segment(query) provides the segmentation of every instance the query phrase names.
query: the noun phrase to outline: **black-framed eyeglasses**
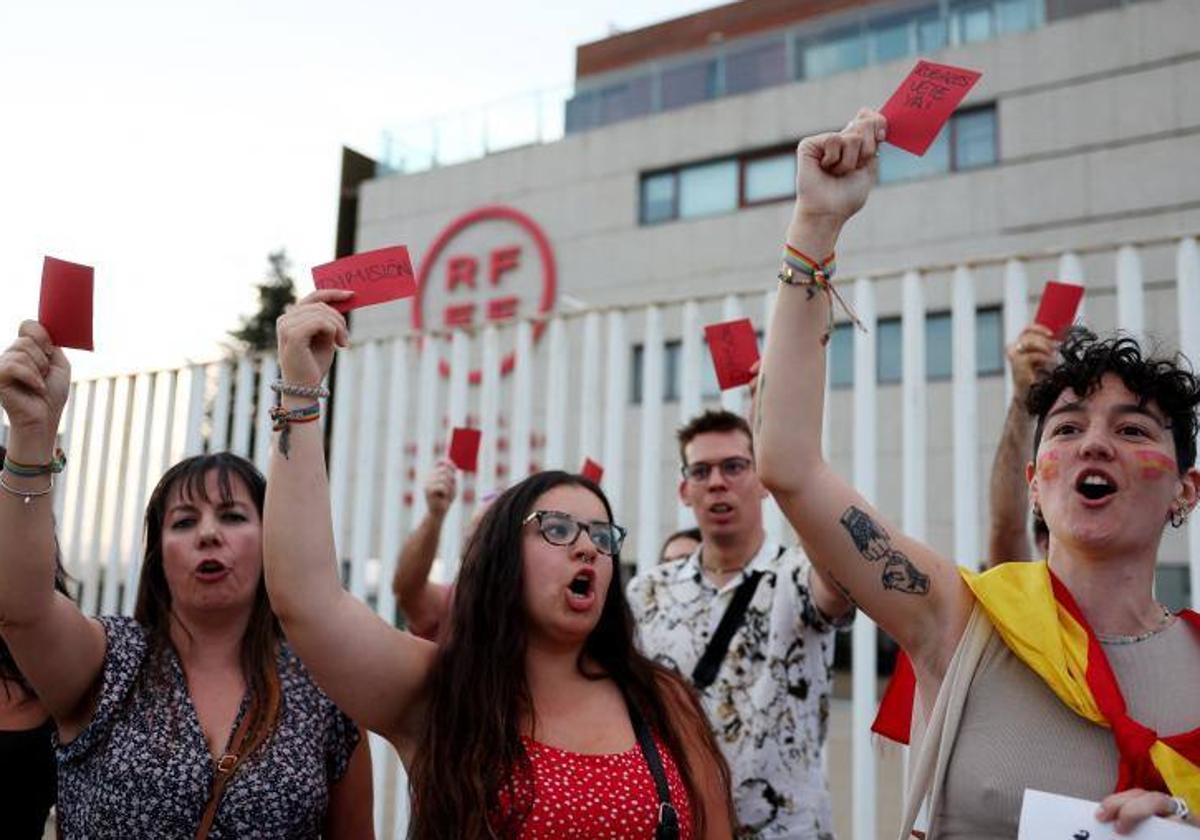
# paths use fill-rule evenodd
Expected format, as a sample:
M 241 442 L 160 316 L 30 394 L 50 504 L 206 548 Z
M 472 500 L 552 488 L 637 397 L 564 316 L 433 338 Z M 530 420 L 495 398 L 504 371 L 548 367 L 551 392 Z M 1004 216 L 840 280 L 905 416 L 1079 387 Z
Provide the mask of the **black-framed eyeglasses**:
M 613 556 L 618 553 L 626 535 L 626 530 L 618 525 L 604 521 L 583 522 L 561 511 L 539 510 L 533 512 L 526 517 L 522 524 L 537 520 L 539 533 L 549 544 L 557 546 L 569 546 L 574 544 L 582 531 L 586 531 L 598 552 L 607 556 Z
M 708 480 L 714 468 L 719 469 L 724 478 L 731 480 L 736 480 L 746 475 L 753 465 L 752 459 L 737 456 L 727 458 L 715 463 L 699 461 L 681 466 L 681 474 L 687 480 L 699 483 Z

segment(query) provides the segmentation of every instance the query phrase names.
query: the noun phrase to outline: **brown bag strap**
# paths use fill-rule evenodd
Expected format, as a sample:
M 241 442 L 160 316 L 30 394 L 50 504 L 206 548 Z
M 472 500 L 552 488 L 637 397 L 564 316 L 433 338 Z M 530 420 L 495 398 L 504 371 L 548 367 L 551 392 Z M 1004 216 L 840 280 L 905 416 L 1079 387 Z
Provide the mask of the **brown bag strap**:
M 250 705 L 230 739 L 226 752 L 217 763 L 212 789 L 195 836 L 195 840 L 207 840 L 225 789 L 242 760 L 252 754 L 273 731 L 280 704 L 280 687 L 277 673 L 272 668 L 268 675 L 267 696 L 263 704 L 257 697 Z M 258 713 L 265 708 L 265 714 Z

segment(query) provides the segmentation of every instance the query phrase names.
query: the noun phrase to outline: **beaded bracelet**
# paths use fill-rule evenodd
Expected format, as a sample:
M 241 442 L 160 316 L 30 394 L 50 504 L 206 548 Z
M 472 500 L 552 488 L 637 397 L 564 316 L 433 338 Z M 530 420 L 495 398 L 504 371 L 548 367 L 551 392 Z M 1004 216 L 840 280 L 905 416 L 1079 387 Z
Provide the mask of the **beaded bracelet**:
M 33 498 L 49 495 L 54 490 L 54 481 L 53 474 L 51 474 L 49 487 L 41 490 L 21 490 L 12 486 L 5 481 L 2 475 L 0 475 L 0 489 L 12 495 L 23 498 L 24 503 L 27 507 Z
M 291 425 L 312 422 L 320 418 L 321 408 L 318 402 L 302 408 L 289 410 L 280 405 L 274 406 L 270 411 L 274 431 L 280 432 L 280 439 L 279 446 L 281 454 L 288 457 L 290 446 L 289 442 Z
M 50 462 L 45 464 L 25 464 L 14 460 L 6 456 L 3 461 L 3 469 L 15 476 L 24 478 L 61 473 L 66 465 L 66 458 L 62 449 L 56 449 Z
M 778 275 L 780 282 L 786 285 L 807 287 L 809 299 L 818 288 L 830 296 L 829 335 L 834 327 L 833 301 L 835 300 L 853 323 L 865 332 L 867 330 L 851 307 L 846 303 L 831 280 L 836 270 L 835 253 L 830 253 L 828 257 L 820 261 L 813 259 L 789 244 L 785 244 L 782 267 Z
M 330 391 L 321 385 L 309 386 L 288 383 L 279 378 L 270 384 L 271 390 L 277 394 L 318 399 L 327 399 L 330 395 Z

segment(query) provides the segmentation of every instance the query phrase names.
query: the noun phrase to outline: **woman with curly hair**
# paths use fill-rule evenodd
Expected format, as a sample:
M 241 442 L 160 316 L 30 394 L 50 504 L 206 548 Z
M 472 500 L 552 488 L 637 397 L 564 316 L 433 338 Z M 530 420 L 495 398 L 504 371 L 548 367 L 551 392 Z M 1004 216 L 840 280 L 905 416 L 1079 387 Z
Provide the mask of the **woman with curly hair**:
M 300 422 L 320 411 L 314 401 L 337 346 L 347 342 L 346 321 L 331 305 L 350 297 L 345 291 L 316 291 L 278 321 L 283 426 L 272 457 L 265 519 L 267 583 L 275 610 L 303 661 L 338 704 L 394 745 L 410 774 L 413 838 L 730 837 L 731 829 L 728 771 L 693 695 L 681 679 L 636 653 L 632 620 L 619 579 L 619 552 L 624 535 L 599 487 L 581 476 L 545 471 L 521 481 L 494 501 L 468 542 L 448 622 L 436 645 L 396 629 L 342 589 L 338 579 L 321 434 L 316 423 Z
M 842 226 L 864 205 L 874 180 L 878 145 L 887 135 L 886 119 L 865 109 L 844 130 L 804 139 L 798 147 L 798 190 L 758 394 L 758 449 L 761 476 L 808 549 L 809 557 L 906 650 L 914 665 L 917 689 L 906 822 L 899 836 L 907 838 L 921 806 L 932 820 L 928 836 L 940 838 L 1010 838 L 1016 835 L 1024 790 L 1031 788 L 1102 801 L 1098 817 L 1125 832 L 1151 814 L 1186 820 L 1200 805 L 1200 617 L 1189 611 L 1174 616 L 1153 597 L 1154 572 L 1165 528 L 1181 526 L 1197 502 L 1200 474 L 1195 467 L 1200 381 L 1176 359 L 1146 358 L 1134 340 L 1077 335 L 1061 347 L 1063 361 L 1032 389 L 1027 405 L 1036 418 L 1033 459 L 1027 468 L 1031 500 L 1050 531 L 1047 562 L 1004 564 L 979 576 L 959 569 L 955 561 L 974 565 L 977 558 L 948 558 L 893 527 L 823 460 L 820 447 L 827 343 L 832 322 L 834 250 Z

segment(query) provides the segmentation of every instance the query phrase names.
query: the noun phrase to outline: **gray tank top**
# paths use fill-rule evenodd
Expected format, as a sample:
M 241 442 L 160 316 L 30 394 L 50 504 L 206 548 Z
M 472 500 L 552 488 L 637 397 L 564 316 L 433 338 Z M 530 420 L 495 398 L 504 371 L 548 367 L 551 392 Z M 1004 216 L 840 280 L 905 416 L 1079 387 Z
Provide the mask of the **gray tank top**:
M 1009 840 L 1016 837 L 1024 789 L 1031 788 L 1097 801 L 1114 792 L 1119 757 L 1111 731 L 1075 715 L 995 634 L 986 648 L 969 690 L 931 835 L 938 840 Z M 1103 644 L 1119 684 L 1132 717 L 1163 735 L 1172 735 L 1200 726 L 1200 637 L 1186 622 L 1176 619 L 1159 633 L 1136 643 Z

